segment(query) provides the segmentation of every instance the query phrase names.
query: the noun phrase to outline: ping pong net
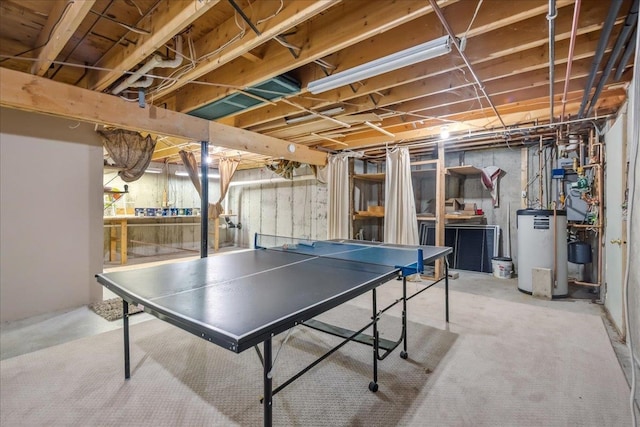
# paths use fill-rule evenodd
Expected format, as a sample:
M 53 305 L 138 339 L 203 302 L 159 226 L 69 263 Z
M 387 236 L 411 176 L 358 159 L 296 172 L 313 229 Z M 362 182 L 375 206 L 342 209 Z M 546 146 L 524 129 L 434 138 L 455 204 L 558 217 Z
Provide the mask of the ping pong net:
M 386 244 L 381 242 L 373 242 L 354 240 L 315 240 L 262 234 L 256 233 L 253 247 L 261 249 L 294 253 L 316 258 L 325 258 L 391 267 L 396 268 L 405 276 L 424 272 L 424 248 L 419 246 L 413 246 Z

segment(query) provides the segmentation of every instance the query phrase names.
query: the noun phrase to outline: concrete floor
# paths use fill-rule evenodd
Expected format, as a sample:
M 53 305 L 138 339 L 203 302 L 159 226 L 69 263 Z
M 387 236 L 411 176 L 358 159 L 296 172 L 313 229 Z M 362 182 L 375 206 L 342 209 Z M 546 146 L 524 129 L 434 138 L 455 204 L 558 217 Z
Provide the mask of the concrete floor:
M 6 359 L 64 343 L 88 336 L 95 335 L 122 328 L 122 320 L 108 322 L 85 306 L 69 311 L 39 316 L 14 322 L 0 324 L 0 360 Z M 607 319 L 602 306 L 598 302 L 598 295 L 591 292 L 589 288 L 570 286 L 570 298 L 551 301 L 534 298 L 517 290 L 517 279 L 500 279 L 485 273 L 458 271 L 460 277 L 449 281 L 452 290 L 525 304 L 552 308 L 571 312 L 600 315 L 607 329 L 612 345 L 627 379 L 630 384 L 631 366 L 627 346 L 620 341 L 615 331 Z M 147 313 L 140 313 L 130 318 L 131 325 L 155 318 Z M 144 258 L 144 266 L 167 262 L 178 262 L 187 258 L 163 260 Z M 105 266 L 105 271 L 111 271 L 141 267 L 134 262 L 126 266 Z M 105 289 L 104 299 L 116 297 Z M 228 252 L 235 249 L 231 247 L 223 251 Z

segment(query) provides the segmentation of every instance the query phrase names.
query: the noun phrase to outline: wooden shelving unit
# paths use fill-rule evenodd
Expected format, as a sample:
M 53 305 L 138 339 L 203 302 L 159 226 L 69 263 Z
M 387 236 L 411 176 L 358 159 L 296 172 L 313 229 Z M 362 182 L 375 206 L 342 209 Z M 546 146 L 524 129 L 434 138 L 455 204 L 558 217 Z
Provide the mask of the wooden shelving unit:
M 385 173 L 354 173 L 354 163 L 352 159 L 350 163 L 349 183 L 350 187 L 350 238 L 357 238 L 360 229 L 364 229 L 364 240 L 383 240 L 384 232 L 384 211 L 375 210 L 373 211 L 368 208 L 370 200 L 378 206 L 384 206 L 384 193 Z M 360 189 L 360 197 L 356 201 L 356 186 Z M 366 194 L 368 191 L 370 198 Z

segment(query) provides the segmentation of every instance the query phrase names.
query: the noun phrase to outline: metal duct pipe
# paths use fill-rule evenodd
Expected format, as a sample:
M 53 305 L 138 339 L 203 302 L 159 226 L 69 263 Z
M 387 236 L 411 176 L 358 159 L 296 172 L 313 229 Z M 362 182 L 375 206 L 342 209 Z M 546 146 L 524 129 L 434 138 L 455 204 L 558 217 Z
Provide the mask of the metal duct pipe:
M 281 177 L 277 177 L 261 179 L 241 181 L 233 181 L 229 183 L 229 187 L 244 186 L 270 184 L 287 183 L 304 181 L 313 180 L 317 179 L 315 175 L 309 174 L 307 175 L 295 176 L 291 179 L 286 179 Z
M 209 141 L 201 141 L 201 162 L 200 169 L 201 176 L 200 180 L 201 198 L 201 228 L 200 251 L 201 258 L 204 258 L 208 256 L 208 216 L 209 194 L 208 165 L 206 159 L 208 155 L 208 151 Z
M 153 82 L 153 78 L 147 77 L 142 82 L 138 82 L 142 77 L 154 68 L 176 68 L 183 62 L 182 50 L 183 42 L 181 36 L 176 36 L 176 54 L 174 59 L 170 60 L 163 60 L 162 57 L 156 54 L 152 56 L 150 60 L 132 74 L 115 88 L 111 91 L 115 95 L 120 93 L 128 87 L 149 87 Z
M 553 123 L 554 119 L 554 94 L 555 72 L 555 20 L 557 16 L 557 12 L 555 0 L 549 0 L 549 11 L 547 17 L 549 24 L 549 81 L 550 123 Z
M 638 17 L 638 10 L 639 0 L 635 0 L 627 16 L 623 27 L 616 41 L 614 48 L 604 69 L 601 78 L 590 102 L 586 115 L 590 115 L 608 79 L 612 69 L 618 58 L 632 31 L 636 25 Z
M 614 76 L 614 81 L 619 81 L 625 68 L 628 63 L 630 58 L 633 54 L 635 50 L 637 35 L 637 26 L 633 33 L 625 51 L 620 62 L 617 67 L 616 72 Z
M 560 121 L 564 120 L 565 110 L 567 101 L 566 97 L 568 92 L 569 81 L 571 74 L 571 70 L 574 53 L 576 34 L 577 36 L 577 31 L 579 14 L 580 10 L 581 0 L 576 0 L 574 11 L 571 35 L 570 38 L 570 44 L 568 56 L 567 69 L 566 71 L 564 89 L 562 99 L 562 111 L 560 117 Z
M 610 35 L 623 0 L 612 0 L 608 15 L 603 27 L 594 58 L 585 88 L 583 97 L 578 115 L 579 118 L 583 118 L 586 105 L 589 99 L 590 93 L 592 87 L 606 48 Z

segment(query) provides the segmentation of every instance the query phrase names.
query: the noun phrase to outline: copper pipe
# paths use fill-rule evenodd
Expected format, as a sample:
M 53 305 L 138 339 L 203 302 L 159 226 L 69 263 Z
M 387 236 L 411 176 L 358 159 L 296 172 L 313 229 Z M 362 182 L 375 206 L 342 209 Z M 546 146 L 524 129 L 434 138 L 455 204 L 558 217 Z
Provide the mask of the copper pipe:
M 574 280 L 571 282 L 577 285 L 593 286 L 597 287 L 601 286 L 600 283 L 583 282 L 581 281 Z
M 539 181 L 539 202 L 541 207 L 544 207 L 542 197 L 543 199 L 543 177 L 542 173 L 543 169 L 543 138 L 544 137 L 540 136 L 539 149 L 539 169 L 538 173 Z
M 553 235 L 553 243 L 554 249 L 553 262 L 554 260 L 553 267 L 553 287 L 557 289 L 557 249 L 558 245 L 557 238 L 557 215 L 556 204 L 554 200 L 553 207 L 554 220 Z
M 568 91 L 569 83 L 574 52 L 575 42 L 577 32 L 578 22 L 580 7 L 581 0 L 576 0 L 574 8 L 574 12 L 572 28 L 570 39 L 570 45 L 569 49 L 567 65 L 564 88 L 562 99 L 562 112 L 560 118 L 561 121 L 564 120 L 565 110 L 567 100 L 566 99 Z M 582 156 L 580 153 L 580 160 Z M 580 166 L 583 164 L 581 162 Z
M 557 12 L 555 0 L 549 0 L 549 11 L 546 19 L 549 21 L 549 90 L 550 118 L 550 123 L 553 123 L 554 119 L 554 94 L 555 72 L 555 20 L 558 14 Z
M 604 178 L 603 164 L 604 162 L 602 149 L 603 145 L 602 143 L 593 143 L 594 136 L 591 132 L 589 142 L 589 154 L 591 163 L 584 167 L 595 167 L 596 169 L 598 208 L 598 221 L 597 226 L 592 226 L 589 228 L 595 228 L 597 235 L 598 257 L 598 278 L 597 283 L 593 286 L 600 286 L 603 282 L 603 277 L 602 266 L 603 262 L 602 257 L 603 250 L 602 249 L 604 228 L 603 226 L 604 204 L 603 200 L 604 192 L 603 188 Z
M 599 225 L 578 224 L 574 224 L 570 226 L 574 228 L 587 228 L 600 229 L 603 228 Z
M 603 214 L 604 216 L 603 189 L 603 181 L 602 152 L 599 157 L 599 163 L 597 164 L 598 180 L 598 196 L 599 200 L 598 211 L 599 218 L 598 219 L 598 224 L 602 226 Z M 598 282 L 599 284 L 603 282 L 602 261 L 602 256 L 603 234 L 604 230 L 600 229 L 598 232 Z

